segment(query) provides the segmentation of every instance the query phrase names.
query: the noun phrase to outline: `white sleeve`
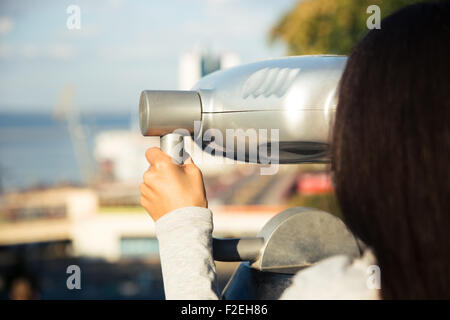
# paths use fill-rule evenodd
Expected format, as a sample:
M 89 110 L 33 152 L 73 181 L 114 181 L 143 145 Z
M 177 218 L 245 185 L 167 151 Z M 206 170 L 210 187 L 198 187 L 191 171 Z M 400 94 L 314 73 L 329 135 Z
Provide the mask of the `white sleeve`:
M 219 297 L 217 286 L 215 265 L 212 254 L 212 234 L 213 228 L 212 213 L 209 209 L 198 207 L 185 207 L 174 210 L 157 220 L 155 227 L 159 245 L 159 249 L 164 285 L 166 299 L 173 300 L 218 299 Z
M 380 299 L 380 290 L 368 286 L 368 280 L 370 277 L 370 267 L 375 261 L 371 252 L 366 251 L 363 257 L 355 260 L 343 255 L 334 256 L 323 260 L 313 266 L 298 272 L 294 277 L 291 285 L 285 290 L 280 298 L 282 300 L 373 300 Z
M 160 218 L 156 223 L 156 233 L 158 240 L 166 299 L 194 300 L 219 299 L 219 294 L 217 289 L 216 272 L 212 252 L 212 234 L 213 228 L 212 213 L 209 209 L 198 207 L 185 207 L 173 211 Z M 379 290 L 367 287 L 368 267 L 377 261 L 369 250 L 362 257 L 353 261 L 347 256 L 333 256 L 295 274 L 291 285 L 284 291 L 280 299 L 293 299 L 297 300 L 308 299 L 380 299 Z

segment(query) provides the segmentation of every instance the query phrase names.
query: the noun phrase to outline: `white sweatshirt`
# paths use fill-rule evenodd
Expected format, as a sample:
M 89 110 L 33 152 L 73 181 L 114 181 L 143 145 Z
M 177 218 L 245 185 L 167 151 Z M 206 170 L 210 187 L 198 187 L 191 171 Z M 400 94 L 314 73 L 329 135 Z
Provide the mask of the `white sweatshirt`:
M 215 265 L 212 254 L 212 234 L 213 228 L 212 213 L 209 209 L 197 207 L 185 207 L 173 211 L 160 218 L 156 223 L 156 233 L 158 240 L 166 299 L 194 300 L 199 299 L 219 299 L 220 295 L 217 286 Z M 294 277 L 292 284 L 285 291 L 279 299 L 379 299 L 379 289 L 369 289 L 367 283 L 370 275 L 368 267 L 375 264 L 375 259 L 370 250 L 366 250 L 361 258 L 353 261 L 348 257 L 341 255 L 328 258 L 313 266 L 298 272 Z

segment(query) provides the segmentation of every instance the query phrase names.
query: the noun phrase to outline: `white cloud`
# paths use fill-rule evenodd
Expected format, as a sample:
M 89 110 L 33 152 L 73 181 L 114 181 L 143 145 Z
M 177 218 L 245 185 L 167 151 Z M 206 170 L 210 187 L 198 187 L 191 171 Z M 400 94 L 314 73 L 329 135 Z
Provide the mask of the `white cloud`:
M 53 44 L 48 48 L 46 52 L 48 56 L 48 57 L 56 59 L 66 60 L 71 58 L 75 56 L 75 51 L 73 47 L 69 45 L 63 44 Z
M 99 50 L 99 56 L 101 59 L 105 59 L 121 61 L 125 61 L 146 60 L 160 56 L 163 53 L 162 50 L 154 47 L 138 45 L 125 45 L 118 47 L 104 47 Z
M 0 17 L 0 35 L 5 35 L 9 33 L 13 28 L 14 24 L 12 19 L 8 17 Z
M 107 7 L 108 5 L 109 7 L 114 9 L 121 8 L 124 4 L 125 3 L 124 0 L 107 0 L 106 3 Z
M 100 33 L 100 26 L 96 24 L 87 24 L 89 25 L 82 24 L 80 29 L 74 29 L 70 30 L 66 29 L 67 30 L 62 31 L 61 35 L 68 38 L 90 38 L 98 36 Z
M 39 49 L 36 45 L 32 44 L 28 44 L 24 46 L 23 46 L 21 50 L 20 51 L 21 56 L 28 59 L 33 59 L 39 56 Z
M 12 46 L 7 44 L 1 43 L 0 44 L 0 59 L 3 59 L 11 57 L 13 55 L 14 51 Z
M 70 59 L 74 57 L 76 52 L 72 46 L 64 44 L 57 43 L 47 46 L 40 46 L 30 43 L 31 44 L 26 44 L 18 48 L 14 48 L 13 46 L 3 43 L 0 43 L 0 59 L 6 59 L 11 57 L 15 55 L 19 57 L 27 59 L 48 58 L 58 60 L 65 60 Z

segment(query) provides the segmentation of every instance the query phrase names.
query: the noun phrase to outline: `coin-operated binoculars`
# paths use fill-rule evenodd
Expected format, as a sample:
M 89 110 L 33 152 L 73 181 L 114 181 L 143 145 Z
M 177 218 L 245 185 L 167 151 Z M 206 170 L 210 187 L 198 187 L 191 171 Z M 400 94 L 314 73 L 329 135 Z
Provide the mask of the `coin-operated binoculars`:
M 141 93 L 139 109 L 140 126 L 143 136 L 161 136 L 161 149 L 179 163 L 183 162 L 183 137 L 187 135 L 192 137 L 197 144 L 224 156 L 255 163 L 302 163 L 327 162 L 327 148 L 337 103 L 337 88 L 346 60 L 344 56 L 300 56 L 263 61 L 216 72 L 200 79 L 191 91 L 158 91 L 146 90 Z M 360 254 L 358 243 L 341 220 L 326 212 L 308 208 L 292 208 L 278 214 L 268 222 L 256 237 L 241 239 L 213 239 L 213 254 L 216 261 L 243 261 L 234 274 L 223 293 L 225 299 L 276 299 L 290 283 L 292 277 L 296 272 L 332 255 L 344 254 L 356 257 Z M 278 135 L 256 136 L 254 141 L 245 138 L 239 141 L 239 135 L 230 137 L 226 134 L 229 129 L 245 132 L 249 129 L 277 130 Z M 206 143 L 201 135 L 210 129 L 221 134 L 221 139 L 209 139 Z M 239 145 L 244 146 L 241 158 L 237 157 Z

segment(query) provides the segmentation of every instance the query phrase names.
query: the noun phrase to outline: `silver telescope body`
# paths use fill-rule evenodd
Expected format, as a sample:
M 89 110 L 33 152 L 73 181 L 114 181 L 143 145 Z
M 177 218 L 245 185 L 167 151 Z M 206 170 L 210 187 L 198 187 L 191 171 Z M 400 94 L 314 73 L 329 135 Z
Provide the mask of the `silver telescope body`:
M 227 130 L 239 131 L 244 134 L 250 130 L 266 130 L 267 134 L 264 138 L 256 134 L 257 149 L 265 148 L 266 152 L 257 152 L 258 159 L 249 158 L 250 139 L 244 139 L 246 161 L 265 163 L 297 163 L 326 162 L 327 148 L 337 103 L 337 88 L 347 58 L 343 56 L 327 56 L 302 56 L 268 60 L 215 72 L 199 80 L 191 91 L 160 91 L 146 90 L 141 93 L 139 108 L 140 127 L 143 136 L 161 136 L 161 149 L 172 157 L 178 164 L 182 162 L 183 137 L 189 135 L 202 147 L 218 151 L 225 156 L 236 155 L 239 136 L 227 137 Z M 224 261 L 251 261 L 252 267 L 261 270 L 280 270 L 277 260 L 288 261 L 291 267 L 301 268 L 329 255 L 339 253 L 359 255 L 358 245 L 341 221 L 328 214 L 318 213 L 313 209 L 305 210 L 300 208 L 279 214 L 267 224 L 258 237 L 247 239 L 214 239 L 213 244 L 214 259 Z M 292 239 L 300 238 L 295 243 L 310 239 L 322 239 L 327 242 L 312 248 L 306 259 L 306 247 L 294 254 L 295 247 L 285 251 L 283 241 L 287 238 L 282 234 L 291 234 Z M 206 143 L 202 137 L 209 129 L 220 133 L 222 142 L 211 138 Z M 316 226 L 302 234 L 298 232 L 307 225 Z M 270 134 L 274 129 L 277 134 Z
M 162 136 L 161 148 L 177 158 L 179 150 L 171 151 L 171 146 L 177 145 L 182 139 L 181 135 L 189 135 L 204 148 L 208 146 L 210 150 L 216 150 L 225 156 L 237 154 L 238 143 L 243 143 L 245 147 L 245 161 L 267 163 L 301 163 L 326 161 L 326 151 L 337 102 L 337 88 L 346 60 L 345 56 L 298 56 L 257 62 L 213 73 L 199 80 L 191 91 L 160 91 L 146 90 L 141 93 L 139 109 L 140 126 L 143 136 Z M 245 133 L 249 130 L 267 130 L 263 140 L 260 135 L 255 135 L 258 159 L 248 157 L 250 139 L 244 137 L 226 136 L 229 129 Z M 221 133 L 222 141 L 214 140 L 205 142 L 201 135 L 210 129 Z M 172 133 L 177 129 L 183 133 L 168 137 L 164 136 Z M 196 120 L 200 124 L 198 133 L 194 131 Z M 266 152 L 260 153 L 259 148 L 265 148 Z M 275 146 L 278 152 L 271 152 Z M 231 138 L 236 141 L 226 141 Z M 277 134 L 271 134 L 275 130 Z

